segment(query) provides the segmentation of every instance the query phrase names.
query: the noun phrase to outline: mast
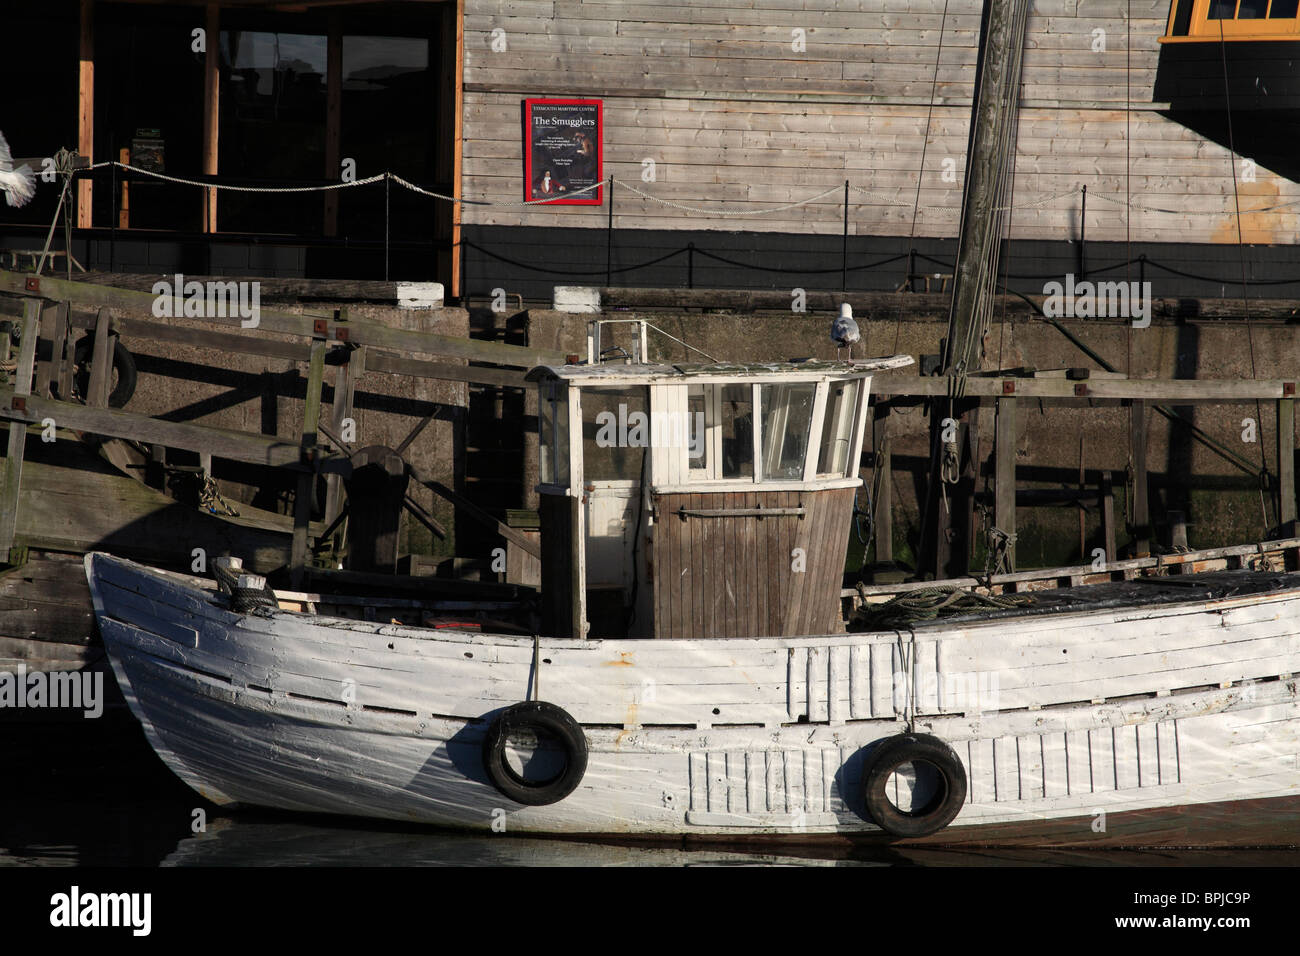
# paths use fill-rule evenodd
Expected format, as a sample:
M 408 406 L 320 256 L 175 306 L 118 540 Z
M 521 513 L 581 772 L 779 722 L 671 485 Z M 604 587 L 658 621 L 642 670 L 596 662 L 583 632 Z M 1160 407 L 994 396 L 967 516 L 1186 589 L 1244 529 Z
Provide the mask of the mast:
M 1009 217 L 1009 184 L 1014 161 L 1026 25 L 1032 0 L 985 0 L 970 126 L 961 218 L 947 335 L 942 350 L 940 372 L 950 378 L 949 399 L 936 401 L 931 418 L 931 465 L 922 531 L 923 550 L 919 570 L 944 578 L 964 574 L 972 543 L 974 474 L 973 452 L 978 405 L 963 401 L 965 375 L 980 370 L 983 340 L 995 303 L 1002 236 Z M 942 427 L 948 417 L 960 424 L 956 431 Z

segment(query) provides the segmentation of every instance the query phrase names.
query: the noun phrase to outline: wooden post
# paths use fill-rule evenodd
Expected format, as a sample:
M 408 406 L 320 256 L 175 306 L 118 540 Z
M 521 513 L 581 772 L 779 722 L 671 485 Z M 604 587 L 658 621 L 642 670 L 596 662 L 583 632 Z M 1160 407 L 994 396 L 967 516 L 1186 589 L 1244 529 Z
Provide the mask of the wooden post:
M 0 562 L 13 563 L 18 510 L 27 427 L 26 423 L 14 421 L 9 424 L 7 456 L 5 460 L 3 474 L 4 480 L 0 495 Z M 25 304 L 20 345 L 15 373 L 16 377 L 11 402 L 17 405 L 23 397 L 30 395 L 36 348 L 40 325 L 41 301 L 30 298 Z
M 130 200 L 129 181 L 124 174 L 121 183 L 120 200 L 118 210 L 118 228 L 125 229 L 130 229 Z M 130 158 L 130 148 L 121 148 L 119 152 L 118 162 L 129 166 Z
M 335 376 L 335 393 L 332 420 L 332 426 L 335 433 L 342 436 L 345 432 L 345 420 L 354 417 L 356 385 L 365 372 L 366 350 L 363 345 L 351 352 L 346 363 L 336 368 Z M 341 510 L 341 480 L 337 474 L 330 474 L 327 478 L 327 490 L 324 520 L 327 526 L 337 518 Z
M 55 304 L 51 303 L 42 310 L 48 318 L 41 322 L 41 327 L 50 343 L 50 353 L 47 359 L 37 361 L 34 393 L 43 397 L 49 397 L 51 382 L 59 386 L 65 336 L 66 332 L 66 325 L 55 322 L 56 310 Z M 66 400 L 68 395 L 61 396 Z
M 304 472 L 299 476 L 295 498 L 294 524 L 291 548 L 290 573 L 292 587 L 299 590 L 305 581 L 308 552 L 308 535 L 311 516 L 311 499 L 315 481 L 315 469 Z M 300 449 L 302 460 L 309 460 L 317 443 L 326 343 L 323 336 L 312 338 Z
M 995 457 L 995 526 L 1010 536 L 1016 535 L 1016 415 L 1017 399 L 1012 395 L 996 399 Z M 1010 569 L 1015 567 L 1015 542 L 1009 540 L 1006 553 Z
M 98 312 L 94 334 L 91 372 L 85 399 L 87 404 L 93 407 L 107 408 L 112 376 L 113 344 L 109 329 L 111 314 L 109 309 L 101 308 Z
M 1280 495 L 1278 516 L 1280 528 L 1280 538 L 1294 536 L 1297 511 L 1294 458 L 1295 452 L 1295 415 L 1294 398 L 1284 398 L 1277 401 L 1277 430 L 1279 491 Z
M 1104 561 L 1108 564 L 1118 559 L 1114 505 L 1113 479 L 1111 471 L 1103 471 L 1101 480 L 1099 497 L 1101 506 L 1102 525 L 1105 553 Z
M 54 359 L 57 363 L 52 369 L 61 400 L 71 402 L 73 391 L 73 376 L 75 361 L 75 344 L 70 333 L 69 321 L 70 303 L 66 301 L 60 301 L 53 309 L 53 321 L 56 327 L 55 333 L 61 349 Z
M 894 559 L 892 549 L 892 477 L 890 439 L 888 433 L 888 419 L 891 406 L 878 404 L 876 408 L 876 421 L 883 423 L 881 427 L 884 433 L 880 445 L 880 452 L 875 467 L 879 477 L 877 499 L 871 504 L 875 509 L 875 558 L 877 564 L 892 564 Z
M 94 0 L 80 0 L 78 115 L 78 154 L 93 163 L 94 125 Z M 92 180 L 87 177 L 78 180 L 77 213 L 77 227 L 83 229 L 92 227 Z M 70 257 L 73 251 L 69 248 L 65 253 Z
M 324 164 L 324 178 L 334 180 L 340 178 L 341 148 L 341 125 L 342 37 L 341 18 L 338 13 L 330 13 L 327 20 L 328 28 L 326 78 L 326 118 Z M 324 232 L 326 236 L 336 236 L 338 231 L 339 190 L 329 190 L 324 193 Z M 336 481 L 331 487 L 337 489 Z
M 401 519 L 407 494 L 409 475 L 405 462 L 398 453 L 384 446 L 369 446 L 351 455 L 352 472 L 347 484 L 349 505 L 347 566 L 348 570 L 395 574 L 400 540 Z
M 444 5 L 444 32 L 454 31 L 455 42 L 454 59 L 455 66 L 452 81 L 453 105 L 451 126 L 453 133 L 452 170 L 452 195 L 459 200 L 462 196 L 463 140 L 463 115 L 464 38 L 465 0 L 455 0 L 454 14 L 449 3 Z M 462 260 L 461 237 L 462 205 L 458 202 L 451 205 L 451 258 L 449 274 L 451 295 L 456 298 L 465 294 L 462 284 Z M 448 16 L 452 16 L 452 22 L 448 24 Z
M 220 20 L 218 4 L 209 2 L 206 7 L 206 40 L 204 97 L 203 170 L 205 174 L 215 176 L 218 172 L 219 138 L 219 42 Z M 205 233 L 215 233 L 217 229 L 217 190 L 212 186 L 204 190 L 203 228 Z
M 1145 557 L 1150 555 L 1150 537 L 1151 533 L 1148 500 L 1146 452 L 1146 402 L 1140 399 L 1132 400 L 1131 409 L 1132 457 L 1134 472 L 1134 499 L 1129 508 L 1134 537 L 1135 557 Z

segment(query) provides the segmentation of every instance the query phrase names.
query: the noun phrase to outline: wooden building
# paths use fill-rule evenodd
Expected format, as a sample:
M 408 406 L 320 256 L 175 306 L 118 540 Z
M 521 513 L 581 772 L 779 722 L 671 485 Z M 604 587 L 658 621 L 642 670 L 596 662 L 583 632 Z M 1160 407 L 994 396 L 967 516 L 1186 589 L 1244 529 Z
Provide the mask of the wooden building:
M 97 163 L 123 157 L 186 178 L 217 176 L 231 185 L 331 185 L 388 171 L 431 191 L 472 201 L 458 206 L 387 182 L 301 195 L 219 192 L 101 168 L 78 183 L 76 249 L 92 269 L 442 280 L 452 294 L 503 291 L 545 300 L 556 283 L 738 287 L 895 289 L 911 273 L 949 272 L 958 227 L 983 14 L 1011 0 L 673 0 L 657 3 L 586 0 L 223 0 L 217 1 L 53 0 L 14 13 L 4 69 L 39 78 L 43 109 L 8 114 L 4 127 L 17 156 L 39 157 L 69 145 Z M 1009 283 L 1029 293 L 1052 277 L 1147 258 L 1178 270 L 1149 275 L 1159 295 L 1216 295 L 1245 268 L 1256 294 L 1295 295 L 1290 268 L 1300 216 L 1300 175 L 1277 117 L 1228 125 L 1223 111 L 1190 109 L 1176 62 L 1223 32 L 1232 91 L 1257 88 L 1245 39 L 1256 34 L 1281 50 L 1300 26 L 1291 0 L 1166 0 L 1035 0 L 1029 5 L 1010 218 Z M 607 183 L 595 203 L 528 205 L 525 101 L 587 99 L 601 106 L 594 167 Z M 3 210 L 0 247 L 20 247 L 42 238 L 58 190 L 45 186 L 28 211 Z M 849 267 L 832 276 L 831 256 Z

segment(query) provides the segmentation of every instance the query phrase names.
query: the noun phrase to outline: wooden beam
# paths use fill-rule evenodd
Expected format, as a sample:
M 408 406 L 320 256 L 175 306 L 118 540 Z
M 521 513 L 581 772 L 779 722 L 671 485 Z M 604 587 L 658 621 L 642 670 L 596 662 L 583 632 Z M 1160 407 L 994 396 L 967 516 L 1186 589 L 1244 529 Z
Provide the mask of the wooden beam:
M 299 443 L 231 430 L 162 420 L 113 408 L 95 409 L 83 405 L 33 396 L 26 397 L 21 409 L 14 408 L 15 389 L 0 389 L 0 420 L 28 424 L 38 424 L 46 417 L 54 418 L 58 426 L 109 437 L 134 439 L 141 442 L 211 454 L 217 458 L 275 467 L 301 468 Z
M 408 465 L 413 477 L 419 482 L 463 511 L 467 516 L 494 531 L 526 552 L 540 559 L 542 555 L 539 542 L 527 537 L 485 512 L 472 502 L 425 474 L 414 465 Z
M 80 0 L 78 112 L 78 154 L 89 162 L 93 162 L 94 128 L 94 64 L 95 55 L 94 32 L 94 0 Z M 77 226 L 84 229 L 92 227 L 92 180 L 88 177 L 78 180 L 77 209 Z M 73 250 L 68 249 L 66 254 L 71 255 Z
M 25 424 L 15 421 L 9 425 L 7 454 L 4 465 L 4 483 L 0 493 L 0 561 L 12 564 L 27 430 Z M 22 322 L 22 334 L 15 373 L 16 379 L 11 395 L 15 397 L 25 396 L 27 402 L 33 401 L 30 396 L 36 349 L 40 326 L 41 301 L 31 299 L 26 305 Z
M 305 580 L 309 530 L 311 515 L 311 500 L 316 476 L 312 469 L 299 475 L 295 497 L 294 526 L 291 549 L 290 574 L 292 587 L 299 588 Z M 321 337 L 312 342 L 306 391 L 300 450 L 301 458 L 305 461 L 317 446 L 326 343 Z
M 966 379 L 965 395 L 972 398 L 995 398 L 1004 395 L 1004 383 L 1011 380 L 1017 397 L 1083 401 L 1140 399 L 1148 401 L 1227 403 L 1282 398 L 1292 383 L 1282 380 L 1150 379 L 1100 378 L 1074 382 L 1063 378 L 1012 378 L 981 376 Z M 872 390 L 876 396 L 941 397 L 948 395 L 949 383 L 945 377 L 920 377 L 881 375 L 872 380 Z
M 1277 400 L 1277 440 L 1278 444 L 1279 514 L 1280 533 L 1288 536 L 1294 533 L 1297 514 L 1295 471 L 1295 400 L 1291 398 Z
M 390 348 L 404 355 L 413 353 L 439 355 L 513 367 L 528 368 L 545 364 L 563 364 L 566 353 L 556 350 L 539 349 L 437 334 L 390 328 L 374 320 L 350 319 L 344 332 L 336 321 L 322 317 L 261 308 L 259 327 L 242 331 L 243 336 L 260 337 L 264 331 L 311 337 L 316 334 L 315 323 L 322 321 L 326 340 L 341 340 L 345 336 L 349 342 Z M 39 280 L 39 295 L 94 308 L 106 306 L 122 312 L 151 315 L 155 296 L 149 291 L 128 290 L 42 276 Z M 0 269 L 0 291 L 21 295 L 34 294 L 25 285 L 30 276 Z M 240 328 L 241 319 L 233 316 L 209 318 L 204 321 Z
M 209 2 L 206 6 L 205 30 L 206 36 L 204 71 L 204 82 L 203 173 L 216 176 L 219 168 L 219 52 L 220 18 L 218 3 Z M 215 233 L 217 229 L 217 188 L 208 187 L 203 190 L 204 199 L 203 228 L 204 233 Z
M 326 112 L 324 166 L 324 179 L 335 180 L 340 177 L 341 149 L 342 26 L 340 13 L 329 13 L 327 21 L 328 27 L 326 77 Z M 338 230 L 339 190 L 329 190 L 324 193 L 324 235 L 336 237 Z
M 997 399 L 995 438 L 996 471 L 995 478 L 995 526 L 1011 537 L 1006 550 L 1009 570 L 1015 570 L 1016 503 L 1016 479 L 1015 474 L 1017 449 L 1016 430 L 1016 414 L 1017 400 L 1015 396 L 1006 396 Z

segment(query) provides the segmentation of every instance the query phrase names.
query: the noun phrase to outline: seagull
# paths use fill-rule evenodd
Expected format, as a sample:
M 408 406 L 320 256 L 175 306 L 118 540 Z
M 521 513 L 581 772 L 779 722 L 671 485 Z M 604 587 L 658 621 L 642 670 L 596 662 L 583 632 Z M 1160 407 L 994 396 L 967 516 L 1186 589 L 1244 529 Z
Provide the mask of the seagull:
M 25 164 L 15 171 L 10 148 L 2 133 L 0 133 L 0 191 L 4 192 L 7 204 L 11 207 L 20 208 L 30 201 L 35 194 L 35 175 L 30 167 Z
M 848 346 L 850 361 L 852 358 L 852 346 L 860 340 L 860 334 L 859 329 L 852 316 L 852 308 L 850 304 L 842 303 L 840 309 L 840 314 L 833 323 L 830 335 L 831 341 L 837 345 L 837 358 L 840 349 Z

